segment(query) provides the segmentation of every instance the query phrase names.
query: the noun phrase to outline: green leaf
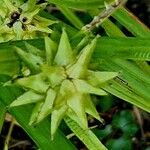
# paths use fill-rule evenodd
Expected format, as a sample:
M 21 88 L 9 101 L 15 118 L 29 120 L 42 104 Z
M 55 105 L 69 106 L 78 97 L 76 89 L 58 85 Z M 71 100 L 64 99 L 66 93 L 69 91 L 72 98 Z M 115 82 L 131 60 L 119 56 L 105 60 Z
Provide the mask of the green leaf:
M 22 48 L 15 47 L 15 49 L 18 55 L 25 63 L 29 68 L 30 69 L 32 73 L 36 73 L 39 72 L 40 68 L 39 69 L 39 65 L 43 64 L 43 61 L 41 57 L 33 55 L 34 54 L 28 53 L 26 52 L 21 49 Z
M 141 60 L 145 60 L 150 61 L 150 45 L 149 38 L 136 38 L 130 37 L 126 38 L 122 37 L 110 38 L 100 38 L 102 37 L 98 38 L 98 40 L 93 56 L 95 60 L 96 57 L 103 58 L 109 57 L 112 58 L 121 58 L 126 59 Z
M 53 3 L 57 5 L 69 7 L 73 8 L 86 9 L 91 9 L 104 7 L 104 0 L 91 0 L 93 1 L 89 0 L 85 0 L 87 1 L 83 0 L 77 0 L 79 1 L 73 0 L 62 0 L 64 1 L 60 0 L 46 0 L 50 3 Z M 112 0 L 107 0 L 110 1 Z
M 126 9 L 122 7 L 123 8 L 118 9 L 112 16 L 118 21 L 132 33 L 133 35 L 141 37 L 150 37 L 150 32 L 149 28 L 145 26 L 142 22 L 139 21 L 137 17 L 134 16 L 131 12 Z
M 107 150 L 107 149 L 99 140 L 92 131 L 88 129 L 86 130 L 82 129 L 77 123 L 68 117 L 66 117 L 65 120 L 66 123 L 69 127 L 76 135 L 86 146 L 89 150 Z
M 13 76 L 19 73 L 20 67 L 20 66 L 17 56 L 15 54 L 14 50 L 11 48 L 4 48 L 6 47 L 0 49 L 0 74 L 4 74 L 6 75 Z
M 77 29 L 81 29 L 84 25 L 82 22 L 76 15 L 73 11 L 66 7 L 60 6 L 59 7 L 57 6 L 60 10 L 66 17 Z
M 121 71 L 121 77 L 118 78 L 118 77 L 113 80 L 115 81 L 111 81 L 106 84 L 106 86 L 104 86 L 104 89 L 113 94 L 145 110 L 149 112 L 150 112 L 150 98 L 149 94 L 150 88 L 150 82 L 149 75 L 142 71 L 135 63 L 119 59 L 115 60 L 110 60 L 110 58 L 108 62 L 108 60 L 104 61 L 103 68 L 114 71 Z
M 0 135 L 2 130 L 2 129 L 4 121 L 5 121 L 5 117 L 7 110 L 6 106 L 0 101 L 0 113 L 1 111 L 0 116 Z

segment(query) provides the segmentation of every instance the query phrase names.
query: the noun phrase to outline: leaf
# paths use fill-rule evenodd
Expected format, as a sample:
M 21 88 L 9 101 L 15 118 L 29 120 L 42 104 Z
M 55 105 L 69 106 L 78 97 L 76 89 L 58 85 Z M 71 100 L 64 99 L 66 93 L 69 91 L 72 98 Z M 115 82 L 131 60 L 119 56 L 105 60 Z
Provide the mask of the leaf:
M 118 37 L 114 38 L 98 38 L 98 41 L 93 55 L 93 59 L 97 58 L 95 57 L 104 58 L 108 57 L 115 58 L 131 59 L 136 60 L 145 60 L 150 61 L 150 45 L 149 38 L 144 38 L 130 37 L 126 38 L 122 37 Z
M 87 130 L 82 129 L 77 123 L 68 117 L 66 117 L 65 120 L 66 123 L 69 127 L 76 135 L 86 146 L 89 150 L 107 150 L 107 149 L 100 141 L 91 130 L 87 129 Z
M 76 15 L 73 11 L 66 7 L 62 6 L 57 6 L 59 9 L 66 17 L 77 29 L 81 29 L 84 25 L 82 22 Z
M 24 43 L 26 47 L 28 52 L 34 54 L 32 55 L 36 55 L 42 57 L 44 56 L 44 55 L 43 51 L 42 51 L 36 47 L 32 45 L 27 42 L 24 42 Z
M 6 106 L 0 101 L 0 113 L 1 111 L 0 116 L 0 135 L 1 133 L 2 129 L 5 119 L 5 117 L 7 110 Z
M 150 37 L 150 31 L 148 27 L 147 27 L 134 16 L 130 11 L 125 8 L 121 8 L 117 10 L 112 16 L 123 25 L 127 29 L 134 35 L 140 37 Z
M 145 110 L 149 112 L 150 110 L 150 103 L 149 99 L 150 99 L 149 93 L 150 89 L 150 84 L 149 75 L 142 71 L 135 63 L 119 59 L 115 60 L 111 60 L 111 62 L 109 58 L 109 62 L 107 59 L 104 63 L 106 65 L 102 66 L 106 69 L 114 71 L 119 71 L 120 69 L 122 77 L 118 78 L 115 78 L 114 81 L 110 81 L 105 87 L 104 85 L 104 89 L 113 94 Z
M 104 1 L 102 0 L 91 0 L 93 1 L 89 0 L 85 0 L 87 1 L 83 0 L 76 1 L 74 0 L 63 0 L 65 1 L 57 0 L 48 0 L 49 3 L 53 3 L 58 5 L 63 6 L 74 8 L 84 9 L 88 9 L 99 8 L 104 7 Z
M 1 48 L 0 51 L 0 74 L 4 74 L 6 75 L 13 76 L 19 73 L 20 67 L 20 65 L 17 57 L 14 52 L 14 50 L 7 48 Z
M 41 57 L 33 55 L 34 54 L 28 53 L 26 52 L 21 49 L 22 48 L 15 47 L 15 49 L 18 55 L 23 61 L 28 66 L 32 73 L 36 73 L 39 72 L 40 68 L 39 69 L 39 65 L 43 64 L 43 61 Z

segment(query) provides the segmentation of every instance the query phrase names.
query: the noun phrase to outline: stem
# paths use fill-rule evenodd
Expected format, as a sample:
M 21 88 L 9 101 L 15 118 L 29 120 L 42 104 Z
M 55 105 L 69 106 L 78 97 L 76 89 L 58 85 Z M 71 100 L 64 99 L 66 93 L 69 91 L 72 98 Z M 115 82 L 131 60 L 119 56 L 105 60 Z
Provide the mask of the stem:
M 91 31 L 95 28 L 97 27 L 105 20 L 109 17 L 119 8 L 124 4 L 125 0 L 114 0 L 116 1 L 110 4 L 106 4 L 105 2 L 106 8 L 106 9 L 101 12 L 100 13 L 97 17 L 96 15 L 93 20 L 88 24 L 82 28 L 82 30 L 87 31 Z
M 9 143 L 13 129 L 13 128 L 15 124 L 15 119 L 13 118 L 8 132 L 6 139 L 5 138 L 4 149 L 2 150 L 8 150 Z

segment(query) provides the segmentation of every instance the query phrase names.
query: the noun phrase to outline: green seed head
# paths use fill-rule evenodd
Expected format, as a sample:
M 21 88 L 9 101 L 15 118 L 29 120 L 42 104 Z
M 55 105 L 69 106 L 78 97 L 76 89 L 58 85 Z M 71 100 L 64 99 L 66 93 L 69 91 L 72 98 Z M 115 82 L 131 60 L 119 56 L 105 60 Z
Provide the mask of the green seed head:
M 36 4 L 36 0 L 29 0 L 25 3 L 13 0 L 2 0 L 0 3 L 1 4 L 0 15 L 0 31 L 1 37 L 3 37 L 0 42 L 6 41 L 13 40 L 27 39 L 32 38 L 38 35 L 39 36 L 51 33 L 53 31 L 47 27 L 50 25 L 56 23 L 56 21 L 52 21 L 52 20 L 41 17 L 38 14 L 40 10 L 45 8 L 46 7 L 46 3 L 44 4 Z
M 46 37 L 45 39 L 46 55 L 45 60 L 41 55 L 37 49 L 39 56 L 35 55 L 36 48 L 30 49 L 27 53 L 21 49 L 16 48 L 16 52 L 17 52 L 19 56 L 34 74 L 24 78 L 18 79 L 16 83 L 25 88 L 27 91 L 12 103 L 10 106 L 17 106 L 32 103 L 36 103 L 36 105 L 31 116 L 30 124 L 34 124 L 41 121 L 51 113 L 51 135 L 53 136 L 57 129 L 61 121 L 66 115 L 75 121 L 84 129 L 88 128 L 87 118 L 87 114 L 91 115 L 100 121 L 102 121 L 91 100 L 90 94 L 100 95 L 104 95 L 108 94 L 100 88 L 99 84 L 106 81 L 111 79 L 117 75 L 116 73 L 110 73 L 106 77 L 102 76 L 102 72 L 96 72 L 88 69 L 88 65 L 94 49 L 96 44 L 97 38 L 93 39 L 77 56 L 73 55 L 73 52 L 67 35 L 64 29 L 63 30 L 58 47 L 54 43 L 50 38 Z M 38 59 L 42 61 L 38 67 L 35 64 L 35 60 L 39 60 Z M 33 47 L 26 43 L 27 49 Z M 25 55 L 27 54 L 30 59 L 26 59 Z

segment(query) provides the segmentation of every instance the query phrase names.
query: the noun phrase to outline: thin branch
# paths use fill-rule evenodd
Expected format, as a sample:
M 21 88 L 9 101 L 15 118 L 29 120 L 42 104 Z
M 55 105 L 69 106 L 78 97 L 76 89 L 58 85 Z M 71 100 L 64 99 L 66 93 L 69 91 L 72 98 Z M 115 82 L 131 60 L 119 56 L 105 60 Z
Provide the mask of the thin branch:
M 15 119 L 13 117 L 13 119 L 10 126 L 6 139 L 5 138 L 4 149 L 2 150 L 8 150 L 9 144 L 9 143 L 11 136 L 15 123 Z
M 112 15 L 113 12 L 119 8 L 124 4 L 126 0 L 115 0 L 115 2 L 108 4 L 105 2 L 105 5 L 106 9 L 102 11 L 99 15 L 94 17 L 94 18 L 89 24 L 85 25 L 82 29 L 84 31 L 91 31 L 95 28 L 99 26 L 102 22 Z

